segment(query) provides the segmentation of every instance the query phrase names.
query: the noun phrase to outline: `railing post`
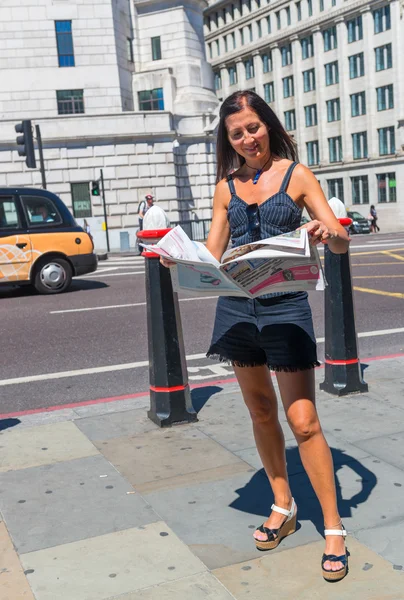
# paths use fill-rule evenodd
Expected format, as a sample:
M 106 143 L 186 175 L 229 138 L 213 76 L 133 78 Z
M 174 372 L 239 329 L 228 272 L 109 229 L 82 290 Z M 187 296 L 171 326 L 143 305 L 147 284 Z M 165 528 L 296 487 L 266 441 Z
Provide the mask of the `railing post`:
M 325 377 L 324 382 L 320 384 L 320 389 L 332 394 L 340 396 L 352 393 L 368 391 L 368 385 L 363 381 L 358 353 L 358 347 L 355 323 L 354 303 L 351 274 L 349 251 L 344 254 L 333 254 L 325 243 L 324 252 L 324 267 L 325 275 L 328 285 L 325 290 Z M 347 226 L 353 221 L 348 218 L 338 219 L 342 225 Z
M 160 257 L 153 252 L 143 251 L 142 255 L 145 259 L 146 294 L 150 393 L 150 409 L 147 416 L 160 427 L 165 427 L 181 423 L 197 421 L 197 415 L 192 405 L 188 380 L 180 313 L 177 293 L 173 292 L 170 270 L 160 264 Z M 144 230 L 136 232 L 139 240 L 147 244 L 157 243 L 170 229 L 162 230 Z

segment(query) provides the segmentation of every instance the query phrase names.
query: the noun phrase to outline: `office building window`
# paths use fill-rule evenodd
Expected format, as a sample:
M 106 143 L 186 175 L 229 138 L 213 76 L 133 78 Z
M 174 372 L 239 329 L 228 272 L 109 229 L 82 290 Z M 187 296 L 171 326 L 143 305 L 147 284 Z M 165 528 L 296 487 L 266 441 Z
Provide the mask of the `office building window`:
M 267 73 L 272 71 L 272 53 L 270 52 L 265 54 L 264 53 L 261 57 L 262 59 L 262 63 L 263 73 Z
M 57 44 L 58 60 L 59 67 L 71 67 L 75 66 L 72 32 L 72 23 L 69 19 L 68 21 L 55 21 L 56 40 Z
M 214 76 L 215 90 L 220 90 L 222 86 L 221 77 L 220 72 L 216 72 L 215 74 L 214 72 Z
M 217 57 L 220 56 L 220 44 L 219 40 L 215 40 L 216 51 L 216 55 Z
M 231 17 L 234 22 L 235 16 L 235 6 L 233 3 L 231 6 Z
M 228 51 L 228 41 L 227 36 L 225 36 L 223 37 L 224 45 L 224 52 L 227 53 Z
M 210 31 L 211 29 L 211 16 L 207 16 L 205 20 L 205 24 L 208 30 Z
M 226 8 L 223 8 L 222 13 L 223 24 L 226 24 L 227 20 L 227 12 Z
M 367 158 L 368 154 L 367 136 L 367 132 L 361 132 L 352 134 L 353 154 L 353 159 L 360 159 Z
M 386 110 L 394 108 L 394 104 L 393 84 L 388 85 L 376 88 L 377 100 L 377 110 L 380 111 Z
M 235 66 L 232 66 L 228 68 L 229 79 L 229 83 L 230 85 L 234 85 L 237 84 L 237 70 Z
M 208 43 L 209 58 L 212 59 L 213 57 L 212 44 L 210 43 Z
M 336 27 L 334 26 L 324 31 L 323 32 L 324 48 L 324 52 L 330 51 L 336 48 L 337 48 L 337 34 Z
M 359 77 L 364 76 L 365 72 L 364 67 L 364 56 L 363 52 L 353 55 L 348 58 L 349 62 L 349 73 L 350 79 L 358 78 Z
M 336 7 L 337 1 L 337 0 L 332 0 L 331 4 L 333 8 L 335 5 Z
M 359 40 L 363 39 L 363 28 L 362 17 L 361 15 L 347 22 L 348 38 L 348 43 L 352 43 Z
M 278 11 L 275 13 L 277 24 L 277 29 L 279 30 L 281 27 L 281 18 L 280 11 Z
M 267 33 L 270 34 L 271 34 L 271 19 L 269 14 L 267 17 Z
M 325 74 L 326 86 L 333 85 L 339 83 L 339 76 L 338 61 L 334 61 L 325 65 Z
M 156 89 L 140 91 L 138 92 L 139 106 L 139 111 L 151 111 L 164 110 L 164 103 L 163 88 L 156 88 Z
M 308 166 L 311 166 L 319 164 L 319 144 L 317 140 L 315 141 L 308 142 L 306 143 L 308 162 Z
M 288 44 L 288 45 L 281 47 L 282 66 L 286 66 L 292 64 L 293 61 L 292 56 L 292 48 L 291 44 Z
M 394 172 L 390 172 L 392 173 L 377 174 L 378 202 L 381 203 L 388 203 L 397 201 L 396 192 L 396 176 Z
M 290 97 L 294 95 L 294 91 L 293 76 L 289 76 L 282 79 L 283 85 L 283 97 L 286 98 Z
M 254 77 L 254 69 L 253 60 L 251 59 L 249 59 L 244 62 L 246 79 L 248 80 Z
M 332 122 L 340 120 L 340 101 L 339 97 L 334 99 L 329 100 L 326 102 L 327 108 L 327 120 L 328 122 Z
M 262 36 L 262 24 L 260 19 L 258 22 L 257 20 L 257 30 L 258 38 L 261 38 Z
M 274 84 L 275 83 L 272 82 L 264 84 L 264 98 L 267 103 L 269 103 L 274 102 L 275 98 L 274 89 Z
M 305 92 L 307 92 L 312 91 L 316 89 L 315 75 L 315 71 L 314 69 L 310 69 L 303 72 L 304 93 Z
M 387 5 L 378 9 L 373 12 L 374 22 L 374 33 L 377 34 L 392 28 L 391 27 L 390 6 L 391 5 Z
M 342 138 L 343 137 L 339 136 L 328 138 L 329 152 L 329 163 L 342 162 Z
M 313 11 L 312 0 L 307 0 L 308 10 L 308 15 L 310 18 L 313 14 Z
M 343 178 L 336 178 L 327 180 L 328 190 L 328 199 L 335 197 L 342 201 L 344 204 L 344 193 Z
M 92 217 L 91 199 L 90 192 L 90 186 L 89 182 L 82 182 L 78 183 L 70 183 L 72 200 L 73 214 L 75 218 L 85 218 Z
M 350 95 L 351 103 L 351 116 L 354 117 L 364 115 L 366 114 L 366 100 L 365 91 L 357 93 Z
M 320 12 L 324 11 L 324 0 L 319 0 L 319 8 Z
M 156 36 L 151 38 L 152 54 L 152 60 L 154 61 L 158 60 L 161 60 L 162 56 L 161 51 L 161 40 L 160 36 Z
M 256 6 L 258 10 L 261 6 L 261 0 L 256 0 Z
M 302 56 L 303 60 L 311 57 L 314 55 L 314 51 L 313 36 L 311 35 L 301 40 Z
M 240 39 L 241 45 L 244 45 L 245 42 L 244 37 L 244 32 L 243 28 L 241 28 L 239 29 Z
M 296 128 L 296 119 L 295 110 L 289 110 L 284 112 L 285 129 L 288 131 L 295 130 Z
M 236 47 L 236 41 L 235 32 L 233 32 L 231 33 L 232 43 L 232 48 L 235 49 Z
M 61 90 L 56 92 L 57 96 L 57 104 L 58 114 L 62 115 L 65 114 L 77 114 L 85 112 L 84 107 L 83 90 Z
M 312 104 L 304 107 L 305 113 L 305 121 L 306 127 L 309 127 L 317 125 L 317 108 L 316 104 Z
M 379 154 L 382 155 L 395 154 L 395 131 L 394 126 L 389 126 L 391 127 L 386 127 L 378 129 L 379 141 Z
M 301 1 L 300 1 L 296 3 L 297 19 L 299 21 L 303 20 L 302 19 L 302 16 Z
M 287 26 L 290 26 L 291 24 L 291 14 L 290 7 L 286 7 L 286 20 Z
M 251 12 L 252 10 L 252 2 L 251 0 L 247 0 L 246 2 L 248 10 L 248 12 Z
M 376 71 L 379 71 L 387 69 L 392 68 L 392 47 L 391 43 L 375 48 L 376 67 Z
M 352 204 L 369 204 L 368 176 L 364 175 L 365 176 L 357 176 L 351 177 L 352 193 Z
M 127 38 L 127 58 L 128 62 L 133 63 L 134 63 L 133 43 L 133 41 L 131 38 Z
M 252 26 L 250 23 L 248 26 L 248 30 L 249 42 L 252 42 L 253 40 Z

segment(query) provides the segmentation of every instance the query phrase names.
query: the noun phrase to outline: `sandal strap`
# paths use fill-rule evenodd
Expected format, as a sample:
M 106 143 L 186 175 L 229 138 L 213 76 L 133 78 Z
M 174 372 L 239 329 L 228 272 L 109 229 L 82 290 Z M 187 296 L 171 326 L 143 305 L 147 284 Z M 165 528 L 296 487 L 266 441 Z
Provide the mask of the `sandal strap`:
M 259 531 L 267 535 L 268 540 L 263 540 L 264 542 L 269 541 L 275 540 L 278 536 L 279 529 L 272 529 L 266 528 L 263 523 L 261 526 L 257 528 L 257 531 Z
M 347 556 L 346 554 L 338 556 L 334 555 L 329 555 L 323 554 L 322 561 L 322 566 L 323 566 L 325 562 L 329 561 L 330 562 L 340 562 L 344 565 L 344 569 L 347 563 Z
M 288 517 L 288 519 L 292 518 L 294 516 L 295 510 L 295 502 L 293 498 L 292 499 L 292 505 L 290 510 L 279 507 L 277 505 L 273 504 L 272 503 L 271 510 L 272 510 Z
M 327 529 L 323 532 L 325 536 L 330 535 L 347 537 L 347 533 L 345 529 L 336 530 L 334 529 Z

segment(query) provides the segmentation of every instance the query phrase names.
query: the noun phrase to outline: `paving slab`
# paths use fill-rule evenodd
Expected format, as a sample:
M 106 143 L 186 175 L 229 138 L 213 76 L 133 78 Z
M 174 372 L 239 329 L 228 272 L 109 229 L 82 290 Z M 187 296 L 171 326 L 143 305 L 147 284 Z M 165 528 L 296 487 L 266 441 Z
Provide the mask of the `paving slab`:
M 143 590 L 140 590 L 135 593 L 117 597 L 110 600 L 210 600 L 234 600 L 234 596 L 228 592 L 224 586 L 212 574 L 207 572 L 185 578 L 177 581 L 166 583 Z
M 82 406 L 75 407 L 74 410 L 75 414 L 80 417 L 95 416 L 103 414 L 136 409 L 139 408 L 144 408 L 146 413 L 150 405 L 150 398 L 148 395 L 135 398 L 131 398 L 120 400 L 115 400 L 111 402 L 104 402 Z
M 375 437 L 370 439 L 356 441 L 356 446 L 368 452 L 374 456 L 404 471 L 404 431 L 394 434 Z M 403 420 L 403 428 L 404 426 L 404 418 Z
M 382 522 L 379 527 L 362 530 L 355 533 L 355 537 L 360 541 L 383 557 L 394 565 L 395 569 L 404 572 L 404 513 L 402 519 L 386 525 Z
M 34 600 L 34 597 L 23 570 L 17 554 L 16 553 L 3 521 L 0 525 L 0 596 L 2 600 Z
M 76 419 L 75 424 L 90 440 L 106 440 L 114 438 L 148 432 L 154 429 L 157 430 L 158 426 L 151 421 L 147 416 L 146 411 L 142 408 L 132 410 L 122 411 L 84 418 Z
M 223 469 L 237 472 L 248 471 L 251 467 L 193 426 L 182 426 L 165 430 L 155 430 L 142 434 L 94 442 L 105 457 L 123 474 L 136 490 L 142 493 L 156 489 L 160 490 L 187 484 L 188 481 L 197 481 L 200 473 L 204 480 L 223 476 Z
M 128 483 L 101 455 L 82 459 L 0 474 L 0 506 L 10 533 L 19 552 L 28 552 L 111 532 L 147 524 L 157 520 L 157 516 L 143 498 L 136 494 Z
M 10 418 L 13 420 L 17 420 L 19 422 L 11 429 L 6 429 L 9 431 L 22 429 L 24 428 L 72 420 L 77 417 L 73 409 L 58 409 L 54 411 L 44 411 L 33 414 L 14 417 Z M 0 429 L 2 429 L 2 425 L 6 419 L 0 420 Z
M 76 426 L 73 422 L 67 421 L 18 430 L 13 429 L 0 432 L 0 472 L 5 472 L 13 470 L 24 469 L 41 465 L 46 465 L 100 454 L 96 448 Z
M 368 600 L 402 600 L 404 587 L 404 575 L 392 569 L 392 565 L 349 536 L 347 543 L 349 554 L 349 575 L 341 581 L 333 584 L 326 582 L 322 577 L 320 562 L 324 547 L 323 543 L 314 543 L 277 553 L 269 553 L 259 559 L 215 570 L 212 572 L 233 595 L 236 600 L 256 600 L 264 598 L 276 598 L 280 600 Z
M 254 531 L 268 516 L 273 499 L 266 476 L 260 472 L 236 475 L 225 480 L 199 484 L 170 490 L 150 493 L 144 496 L 175 532 L 210 569 L 247 560 L 255 557 L 257 552 L 252 535 Z M 282 546 L 287 547 L 319 539 L 319 535 L 311 522 L 306 522 L 296 534 L 287 538 L 282 542 Z
M 105 600 L 131 593 L 137 597 L 136 592 L 145 588 L 205 572 L 207 568 L 177 537 L 163 521 L 140 528 L 134 528 L 22 555 L 21 560 L 37 600 Z

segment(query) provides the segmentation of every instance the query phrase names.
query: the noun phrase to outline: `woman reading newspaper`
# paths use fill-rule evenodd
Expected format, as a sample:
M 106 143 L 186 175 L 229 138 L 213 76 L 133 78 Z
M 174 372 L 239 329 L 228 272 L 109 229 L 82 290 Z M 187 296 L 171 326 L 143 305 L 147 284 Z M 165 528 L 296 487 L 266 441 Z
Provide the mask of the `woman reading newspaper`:
M 274 494 L 274 500 L 269 517 L 253 534 L 258 550 L 269 550 L 278 546 L 283 537 L 295 532 L 298 509 L 290 490 L 286 465 L 284 436 L 277 415 L 277 400 L 269 370 L 275 371 L 287 419 L 297 441 L 302 461 L 322 508 L 325 530 L 325 550 L 321 562 L 323 578 L 330 581 L 342 579 L 347 574 L 347 558 L 344 539 L 345 533 L 338 511 L 331 453 L 323 434 L 316 409 L 314 369 L 318 364 L 311 312 L 306 292 L 278 292 L 255 298 L 222 296 L 218 301 L 212 341 L 207 355 L 232 363 L 250 415 L 257 447 Z M 327 243 L 333 253 L 344 253 L 348 251 L 349 237 L 329 207 L 317 179 L 309 169 L 298 163 L 296 146 L 270 107 L 253 91 L 240 91 L 229 96 L 221 105 L 217 144 L 217 183 L 214 197 L 212 224 L 206 246 L 219 261 L 231 241 L 232 248 L 294 230 L 300 227 L 302 210 L 306 208 L 312 220 L 305 225 L 312 244 Z M 168 260 L 161 259 L 166 266 L 172 266 Z

